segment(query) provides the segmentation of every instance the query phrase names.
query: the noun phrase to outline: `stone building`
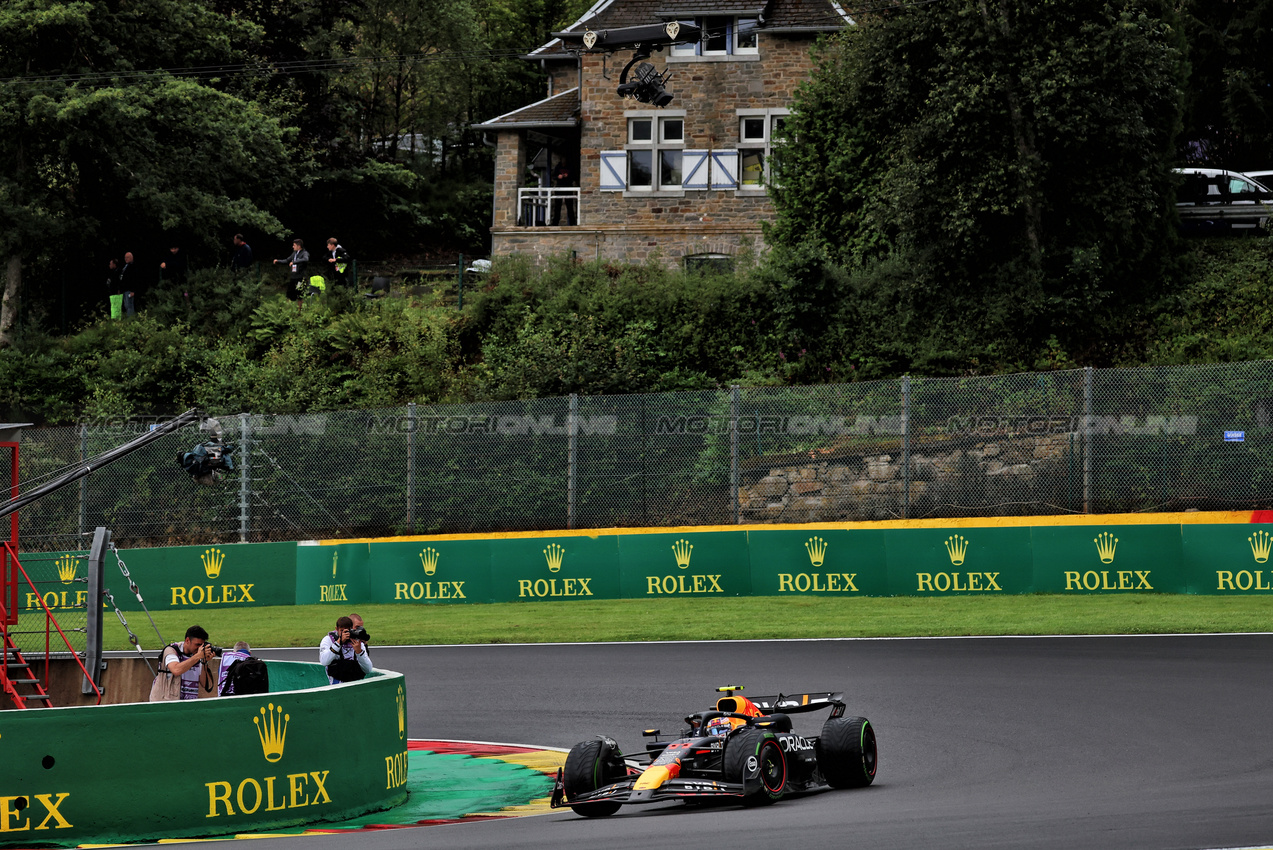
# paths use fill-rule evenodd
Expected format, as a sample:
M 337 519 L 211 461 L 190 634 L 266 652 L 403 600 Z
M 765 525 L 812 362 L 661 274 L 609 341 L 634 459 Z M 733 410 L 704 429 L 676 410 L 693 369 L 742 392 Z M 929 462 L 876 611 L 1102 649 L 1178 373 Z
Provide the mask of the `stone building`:
M 845 10 L 832 0 L 601 0 L 580 20 L 528 56 L 549 72 L 546 98 L 478 125 L 494 137 L 497 145 L 493 226 L 493 255 L 524 254 L 538 261 L 570 252 L 579 258 L 630 261 L 661 260 L 669 265 L 729 264 L 735 255 L 763 251 L 762 223 L 775 215 L 766 187 L 770 153 L 797 86 L 811 71 L 810 49 L 818 36 L 853 23 Z M 583 50 L 582 34 L 675 21 L 700 28 L 700 40 L 667 45 L 645 59 L 664 77 L 674 100 L 662 108 L 618 96 L 616 89 L 634 50 Z

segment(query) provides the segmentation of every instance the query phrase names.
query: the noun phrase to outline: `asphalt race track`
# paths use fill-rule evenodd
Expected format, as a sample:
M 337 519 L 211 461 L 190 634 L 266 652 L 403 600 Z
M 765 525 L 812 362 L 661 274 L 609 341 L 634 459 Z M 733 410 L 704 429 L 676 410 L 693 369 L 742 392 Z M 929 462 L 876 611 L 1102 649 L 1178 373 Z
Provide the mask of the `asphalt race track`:
M 372 648 L 375 665 L 407 674 L 410 737 L 567 746 L 598 733 L 611 734 L 627 752 L 641 751 L 640 731 L 653 725 L 675 735 L 685 713 L 711 705 L 717 685 L 744 684 L 750 694 L 843 689 L 852 713 L 869 717 L 879 735 L 880 767 L 876 784 L 864 790 L 824 792 L 758 809 L 685 807 L 677 804 L 625 808 L 609 819 L 583 819 L 566 810 L 544 816 L 348 835 L 254 840 L 254 850 L 352 842 L 360 850 L 431 847 L 453 848 L 623 846 L 847 846 L 867 848 L 1208 848 L 1253 846 L 1273 841 L 1273 634 L 1200 636 L 952 639 Z M 823 713 L 795 717 L 798 732 L 817 734 Z M 317 650 L 262 651 L 266 658 L 307 658 Z

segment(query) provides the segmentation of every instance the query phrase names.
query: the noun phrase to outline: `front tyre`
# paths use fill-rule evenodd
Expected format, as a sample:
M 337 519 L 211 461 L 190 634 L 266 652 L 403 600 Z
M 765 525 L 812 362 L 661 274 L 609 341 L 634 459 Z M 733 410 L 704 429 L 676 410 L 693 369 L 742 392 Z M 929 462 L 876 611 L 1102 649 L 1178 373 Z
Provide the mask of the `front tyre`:
M 867 719 L 860 717 L 828 719 L 822 729 L 816 748 L 817 764 L 828 784 L 833 788 L 852 788 L 869 786 L 875 778 L 877 767 L 877 751 L 875 734 L 873 728 Z
M 597 738 L 574 745 L 569 752 L 563 768 L 564 795 L 567 803 L 626 777 L 626 767 L 622 760 L 622 755 L 616 743 L 610 738 Z M 611 815 L 620 809 L 621 803 L 610 801 L 603 801 L 570 805 L 574 812 L 585 817 L 602 817 Z
M 743 806 L 753 806 L 775 802 L 783 796 L 787 781 L 787 767 L 784 753 L 774 738 L 757 728 L 746 727 L 731 735 L 727 741 L 723 762 L 724 776 L 727 782 L 740 783 L 744 786 Z

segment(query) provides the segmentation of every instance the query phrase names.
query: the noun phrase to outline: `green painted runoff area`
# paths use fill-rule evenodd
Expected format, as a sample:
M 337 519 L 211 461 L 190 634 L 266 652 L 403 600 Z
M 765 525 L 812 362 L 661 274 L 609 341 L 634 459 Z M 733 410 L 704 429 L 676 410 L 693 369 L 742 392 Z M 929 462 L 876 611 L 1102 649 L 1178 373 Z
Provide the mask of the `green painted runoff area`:
M 544 773 L 518 764 L 460 753 L 437 753 L 426 750 L 411 750 L 409 754 L 407 781 L 408 800 L 392 810 L 330 824 L 311 826 L 323 829 L 356 829 L 376 824 L 408 825 L 422 821 L 455 819 L 476 813 L 494 813 L 505 807 L 524 805 L 551 794 L 554 780 Z

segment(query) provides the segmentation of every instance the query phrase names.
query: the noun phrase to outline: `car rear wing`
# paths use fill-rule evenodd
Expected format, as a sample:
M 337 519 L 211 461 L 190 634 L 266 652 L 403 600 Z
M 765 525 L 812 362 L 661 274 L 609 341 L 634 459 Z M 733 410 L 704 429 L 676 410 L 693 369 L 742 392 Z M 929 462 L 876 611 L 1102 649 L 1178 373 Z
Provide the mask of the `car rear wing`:
M 840 716 L 845 710 L 844 696 L 842 692 L 816 692 L 800 694 L 750 697 L 751 702 L 765 715 L 779 713 L 790 714 L 821 710 L 831 708 L 833 716 Z

